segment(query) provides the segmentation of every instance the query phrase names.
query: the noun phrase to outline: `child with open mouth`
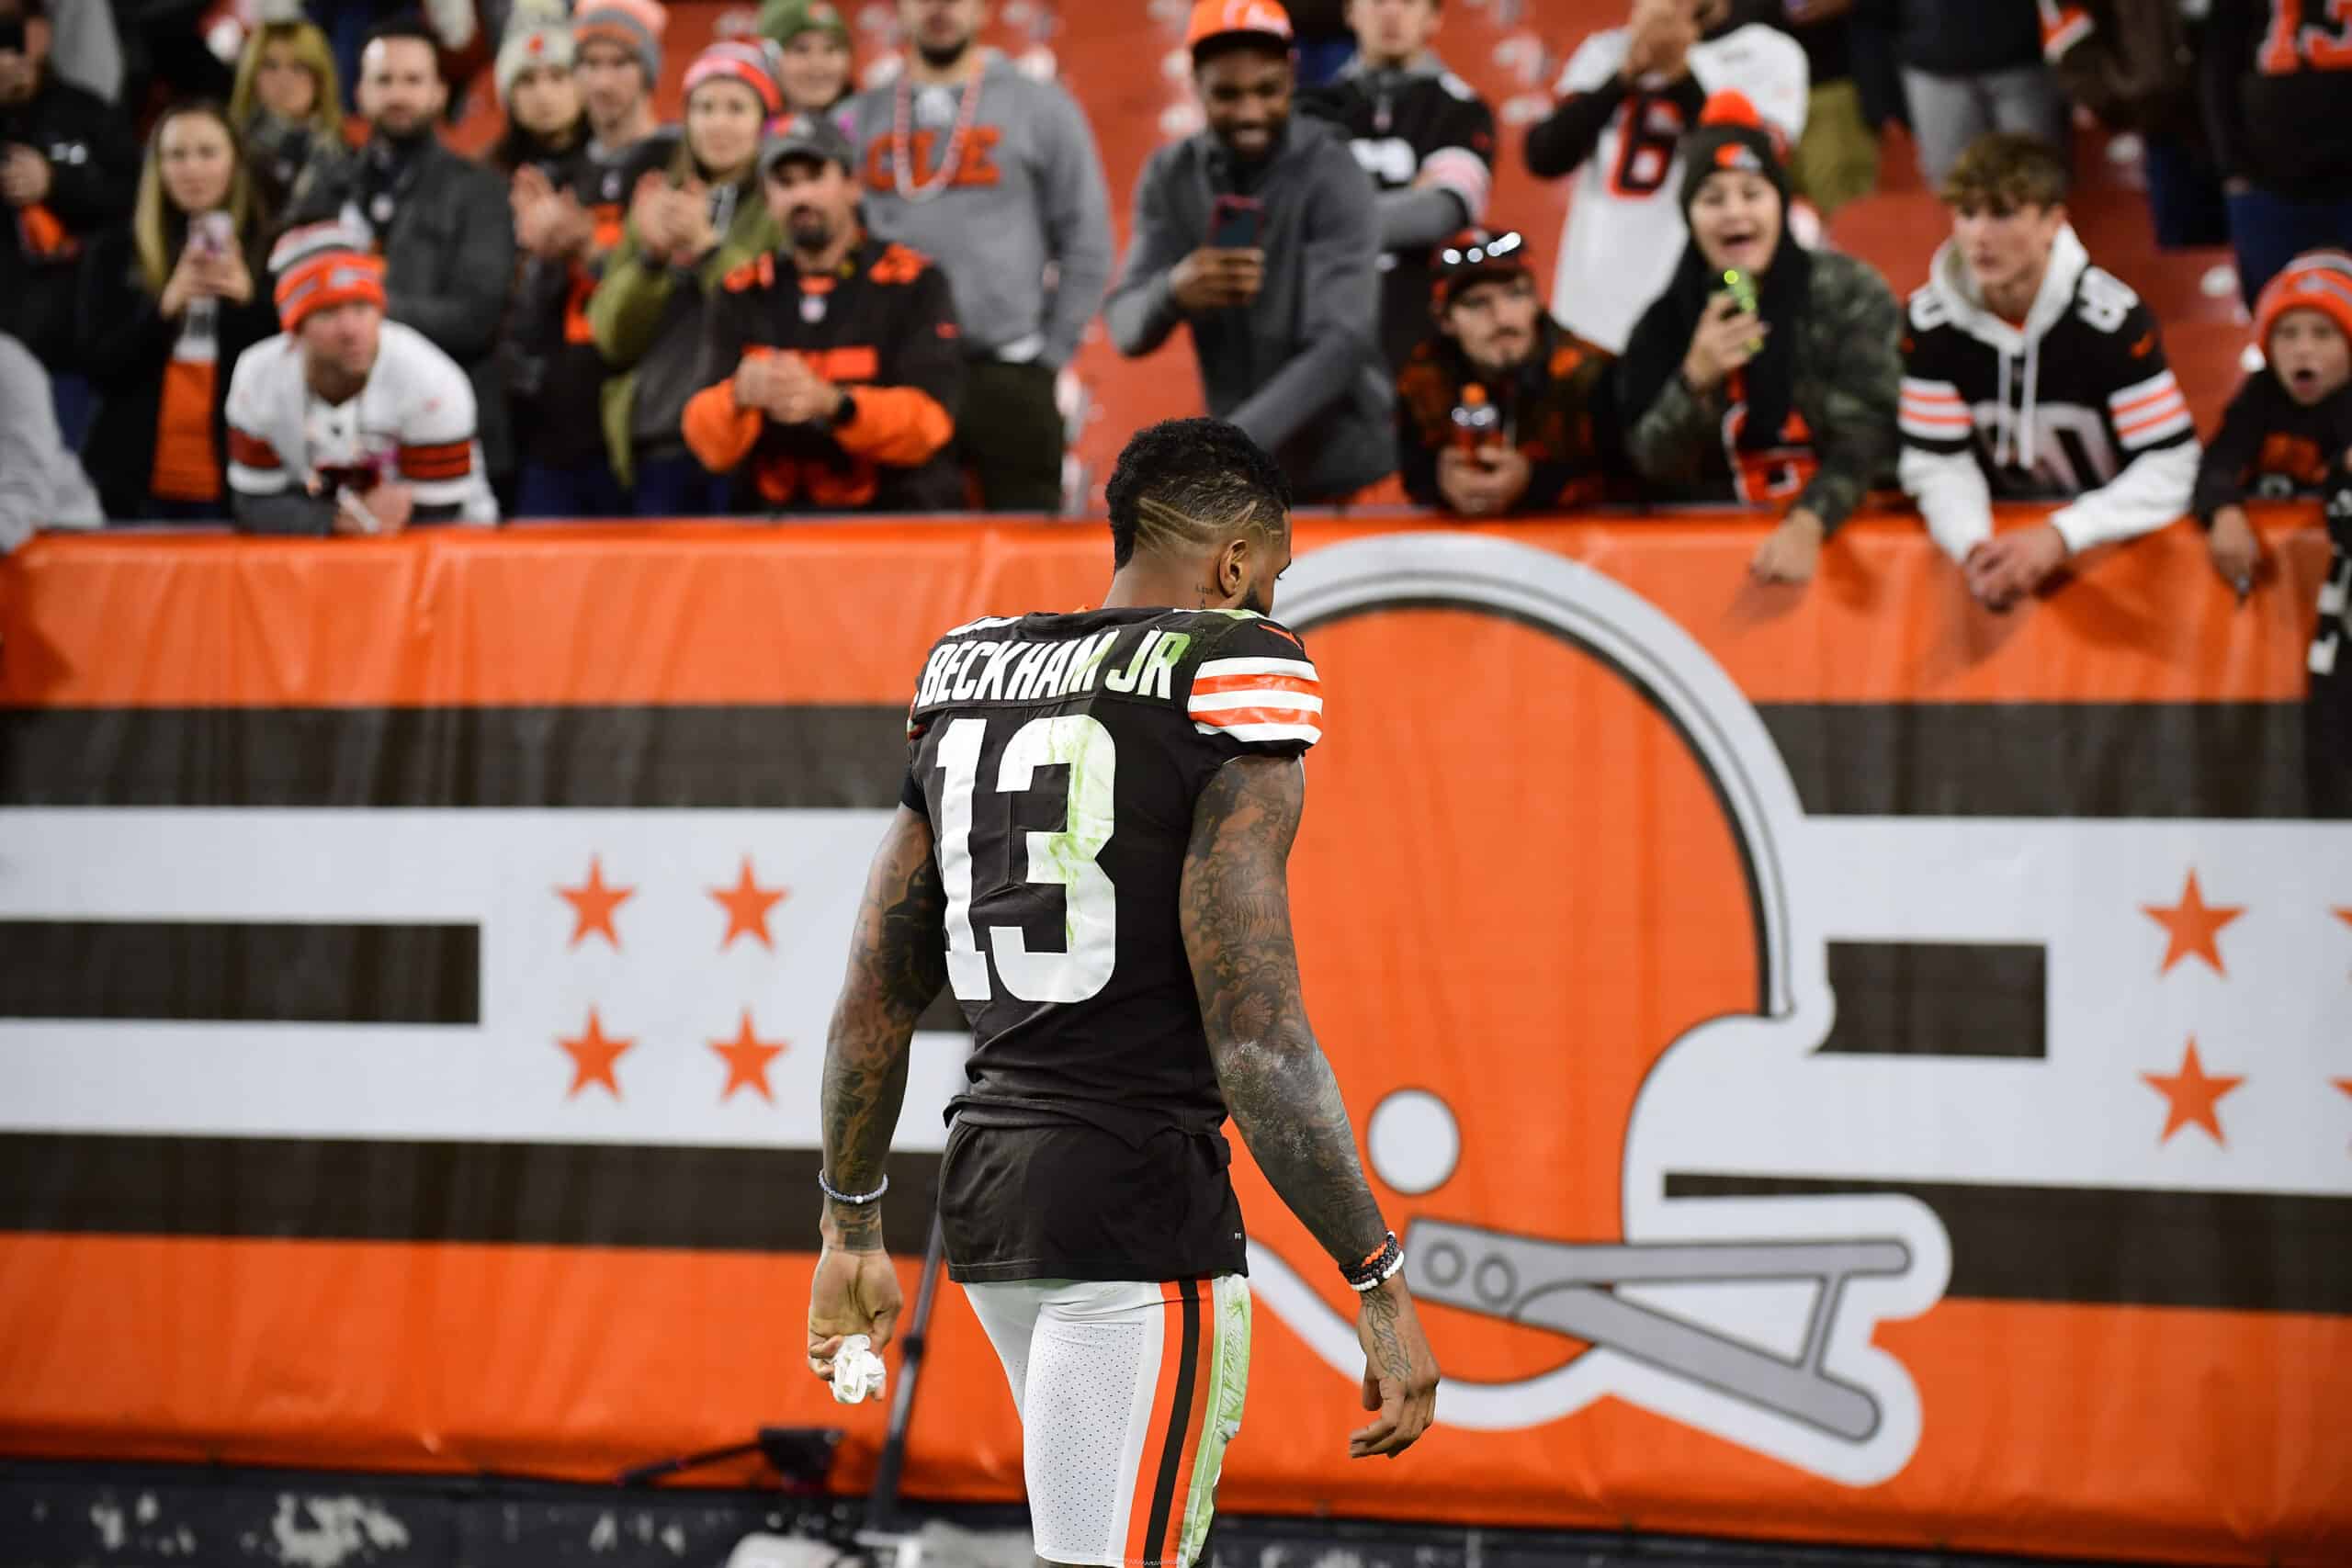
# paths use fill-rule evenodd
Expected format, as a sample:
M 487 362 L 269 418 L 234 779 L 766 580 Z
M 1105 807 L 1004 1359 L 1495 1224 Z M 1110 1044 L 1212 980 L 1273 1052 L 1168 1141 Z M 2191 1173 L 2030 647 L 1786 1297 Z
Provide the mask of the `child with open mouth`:
M 2194 513 L 2207 529 L 2214 569 L 2245 598 L 2263 564 L 2260 543 L 2245 511 L 2244 502 L 2319 491 L 2332 465 L 2352 462 L 2352 254 L 2341 250 L 2314 250 L 2298 256 L 2266 287 L 2257 302 L 2254 326 L 2267 365 L 2245 378 L 2226 411 L 2222 426 L 2204 453 L 2195 493 Z

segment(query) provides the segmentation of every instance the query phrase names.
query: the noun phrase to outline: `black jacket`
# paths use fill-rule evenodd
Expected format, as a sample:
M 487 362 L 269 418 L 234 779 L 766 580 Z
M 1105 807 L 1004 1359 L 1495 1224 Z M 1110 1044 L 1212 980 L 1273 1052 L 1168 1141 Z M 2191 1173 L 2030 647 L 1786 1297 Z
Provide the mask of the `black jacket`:
M 2256 7 L 2250 0 L 2225 0 L 2214 6 L 2206 28 L 2199 85 L 2204 117 L 2217 163 L 2224 175 L 2242 178 L 2265 190 L 2295 199 L 2332 201 L 2352 197 L 2352 117 L 2346 114 L 2346 73 L 2321 53 L 2331 36 L 2308 24 L 2294 31 L 2294 47 L 2282 50 L 2270 6 Z
M 2042 63 L 2041 26 L 2036 0 L 1864 0 L 1856 12 L 1867 19 L 1882 16 L 1892 25 L 1897 59 L 1905 66 L 1938 76 L 1963 78 Z
M 792 262 L 767 252 L 729 273 L 702 312 L 696 381 L 702 389 L 688 400 L 681 423 L 691 451 L 711 473 L 736 473 L 738 504 L 779 511 L 919 513 L 956 510 L 965 503 L 963 479 L 951 446 L 966 372 L 949 285 L 943 272 L 912 249 L 867 236 L 845 254 L 824 293 L 810 294 Z M 732 378 L 746 357 L 774 353 L 796 354 L 850 395 L 841 423 L 783 425 L 736 402 Z M 825 307 L 812 318 L 802 307 L 813 298 Z
M 390 317 L 419 331 L 465 369 L 476 390 L 485 464 L 492 475 L 510 473 L 514 464 L 513 437 L 497 346 L 515 275 L 514 221 L 505 186 L 495 174 L 430 141 L 415 152 L 396 180 L 387 182 L 383 145 L 376 142 L 356 154 L 312 165 L 295 193 L 294 223 L 333 219 L 348 209 L 375 228 L 385 257 Z M 379 215 L 378 194 L 389 198 L 389 219 Z
M 1419 345 L 1399 375 L 1397 410 L 1399 470 L 1408 496 L 1423 506 L 1446 506 L 1437 480 L 1440 454 L 1455 439 L 1452 417 L 1467 384 L 1482 385 L 1504 421 L 1502 435 L 1530 459 L 1529 486 L 1510 510 L 1521 513 L 1578 507 L 1600 502 L 1611 482 L 1630 479 L 1616 409 L 1614 356 L 1539 314 L 1536 346 L 1517 374 L 1498 381 L 1473 367 L 1453 338 L 1436 333 Z
M 135 248 L 128 230 L 117 230 L 102 237 L 87 254 L 82 275 L 76 321 L 84 368 L 102 400 L 84 444 L 83 457 L 109 519 L 132 520 L 151 513 L 148 502 L 165 367 L 172 358 L 181 324 L 162 316 L 158 301 L 138 273 Z M 249 254 L 246 263 L 254 279 L 254 296 L 243 307 L 223 303 L 220 315 L 212 418 L 214 450 L 225 466 L 228 450 L 224 413 L 232 369 L 246 348 L 278 333 L 279 326 L 263 260 Z M 228 515 L 228 496 L 223 477 L 222 516 Z
M 63 243 L 45 254 L 28 245 L 28 227 L 20 210 L 0 203 L 0 332 L 21 339 L 52 372 L 78 369 L 74 333 L 76 277 L 80 254 L 98 233 L 129 219 L 141 157 L 126 117 L 96 96 L 50 75 L 28 102 L 0 108 L 0 144 L 28 144 L 50 160 L 53 186 L 42 207 L 63 230 Z
M 2274 499 L 2322 491 L 2332 469 L 2341 471 L 2352 459 L 2352 386 L 2340 388 L 2313 406 L 2298 403 L 2267 367 L 2247 377 L 2229 403 L 2222 424 L 2201 456 L 2192 509 L 2200 525 L 2210 526 L 2216 511 L 2252 499 Z

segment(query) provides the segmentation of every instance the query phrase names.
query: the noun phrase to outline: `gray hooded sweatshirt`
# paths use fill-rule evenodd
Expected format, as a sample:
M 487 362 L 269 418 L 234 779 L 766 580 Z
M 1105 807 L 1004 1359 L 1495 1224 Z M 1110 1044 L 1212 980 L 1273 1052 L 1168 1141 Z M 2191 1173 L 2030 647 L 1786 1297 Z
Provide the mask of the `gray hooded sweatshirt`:
M 1122 355 L 1136 358 L 1159 347 L 1184 318 L 1171 300 L 1170 272 L 1207 240 L 1216 197 L 1245 193 L 1265 204 L 1259 244 L 1266 255 L 1263 287 L 1251 305 L 1202 313 L 1190 321 L 1209 412 L 1240 427 L 1276 458 L 1301 503 L 1340 502 L 1394 469 L 1393 393 L 1378 348 L 1380 226 L 1375 189 L 1336 127 L 1293 114 L 1270 160 L 1254 170 L 1243 170 L 1213 133 L 1205 130 L 1156 152 L 1142 172 L 1134 201 L 1134 240 L 1103 312 L 1110 334 Z

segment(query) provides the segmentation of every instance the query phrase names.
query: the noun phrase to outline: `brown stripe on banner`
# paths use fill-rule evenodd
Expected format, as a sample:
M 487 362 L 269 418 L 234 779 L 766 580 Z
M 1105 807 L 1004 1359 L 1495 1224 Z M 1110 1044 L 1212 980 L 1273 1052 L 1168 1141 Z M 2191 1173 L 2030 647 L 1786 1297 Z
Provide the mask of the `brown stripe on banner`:
M 1824 1054 L 2040 1058 L 2046 1055 L 2046 953 L 2041 945 L 1959 942 L 1873 942 L 1833 941 L 1827 944 L 1827 968 L 1837 1007 L 1832 1032 L 1817 1049 Z
M 63 920 L 0 919 L 0 1019 L 475 1025 L 481 1015 L 480 931 L 474 925 L 439 924 Z
M 2056 816 L 2245 819 L 2344 816 L 2348 809 L 2315 728 L 2326 716 L 2302 701 L 2237 703 L 1764 704 L 1758 710 L 1789 768 L 1806 812 L 1816 815 Z
M 2057 1186 L 2037 1186 L 1669 1172 L 1665 1179 L 1668 1198 L 1893 1193 L 1914 1197 L 1937 1213 L 1951 1237 L 1952 1264 L 1947 1295 L 1982 1299 L 2352 1314 L 2352 1197 Z
M 0 807 L 887 808 L 898 800 L 908 765 L 904 705 L 865 707 L 250 708 L 0 709 Z
M 0 806 L 886 807 L 897 800 L 907 766 L 904 701 L 889 705 L 0 708 Z M 2315 792 L 2301 744 L 2305 705 L 1780 705 L 1760 709 L 1787 761 L 1809 814 L 2274 819 L 2346 815 L 2343 790 Z
M 0 1133 L 0 1231 L 388 1242 L 438 1242 L 775 1252 L 816 1250 L 816 1181 L 822 1153 L 815 1149 L 131 1134 Z M 892 1190 L 883 1201 L 886 1227 L 903 1237 L 927 1232 L 940 1161 L 936 1153 L 899 1153 L 888 1160 Z

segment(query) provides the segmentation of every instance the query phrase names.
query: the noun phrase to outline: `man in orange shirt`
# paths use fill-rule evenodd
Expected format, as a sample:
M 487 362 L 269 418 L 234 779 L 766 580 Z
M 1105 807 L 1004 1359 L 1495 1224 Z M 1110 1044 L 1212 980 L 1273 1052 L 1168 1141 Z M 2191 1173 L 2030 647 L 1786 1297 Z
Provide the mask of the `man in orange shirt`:
M 686 406 L 683 431 L 696 457 L 714 473 L 737 473 L 739 503 L 757 510 L 923 512 L 958 509 L 966 504 L 961 474 L 948 454 L 965 370 L 945 276 L 917 252 L 869 237 L 857 218 L 853 153 L 838 129 L 818 117 L 801 114 L 784 123 L 762 149 L 764 198 L 787 234 L 786 246 L 730 274 L 707 313 L 700 391 Z

